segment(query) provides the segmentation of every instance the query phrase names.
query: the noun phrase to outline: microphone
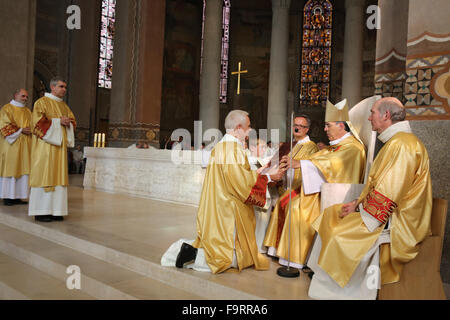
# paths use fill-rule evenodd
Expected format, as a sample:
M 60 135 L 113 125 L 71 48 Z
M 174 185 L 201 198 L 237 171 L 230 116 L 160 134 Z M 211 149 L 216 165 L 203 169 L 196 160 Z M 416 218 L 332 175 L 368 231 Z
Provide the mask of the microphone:
M 296 127 L 294 131 L 297 133 L 299 132 L 299 129 L 297 128 Z

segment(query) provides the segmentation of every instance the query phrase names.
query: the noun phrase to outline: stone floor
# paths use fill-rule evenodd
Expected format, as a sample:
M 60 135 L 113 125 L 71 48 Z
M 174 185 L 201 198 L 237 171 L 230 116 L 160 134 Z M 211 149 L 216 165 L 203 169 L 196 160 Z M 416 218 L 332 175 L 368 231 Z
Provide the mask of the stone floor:
M 63 222 L 39 223 L 27 216 L 27 206 L 0 207 L 0 253 L 13 256 L 20 261 L 8 262 L 21 266 L 14 269 L 24 271 L 13 273 L 3 273 L 0 268 L 0 283 L 8 276 L 6 285 L 14 292 L 19 292 L 31 299 L 39 298 L 39 294 L 34 291 L 30 293 L 13 278 L 19 279 L 32 267 L 38 268 L 41 283 L 50 276 L 57 282 L 51 285 L 60 293 L 59 299 L 68 299 L 70 295 L 64 291 L 61 282 L 66 276 L 61 268 L 70 265 L 79 265 L 82 274 L 86 269 L 91 287 L 100 282 L 104 284 L 109 296 L 92 289 L 85 294 L 71 295 L 73 299 L 101 298 L 186 299 L 283 299 L 306 300 L 310 279 L 304 274 L 295 279 L 281 278 L 275 274 L 278 264 L 272 261 L 269 271 L 257 271 L 251 268 L 244 270 L 240 273 L 231 272 L 215 275 L 183 269 L 160 267 L 161 256 L 171 244 L 181 238 L 194 239 L 196 208 L 188 206 L 101 192 L 82 190 L 82 176 L 71 176 L 71 185 L 69 189 L 69 215 Z M 155 280 L 161 283 L 157 287 L 158 295 L 142 285 L 143 280 Z M 110 269 L 107 275 L 99 274 L 101 268 Z M 167 295 L 162 294 L 164 290 L 168 291 Z M 102 268 L 93 265 L 102 264 Z M 30 282 L 25 287 L 29 289 Z M 2 262 L 0 255 L 0 267 Z
M 231 272 L 215 275 L 188 270 L 162 267 L 160 261 L 162 255 L 172 243 L 181 238 L 194 239 L 196 208 L 188 206 L 101 192 L 83 190 L 81 175 L 71 175 L 69 191 L 69 215 L 63 222 L 39 223 L 27 216 L 27 206 L 0 207 L 0 299 L 150 299 L 155 300 L 196 299 L 227 299 L 248 300 L 253 299 L 308 300 L 309 278 L 303 274 L 295 279 L 281 278 L 276 275 L 277 263 L 270 260 L 270 271 L 257 271 L 250 268 L 239 273 Z M 71 265 L 79 266 L 82 276 L 82 290 L 68 290 L 66 284 L 66 268 Z M 446 296 L 450 297 L 450 284 L 445 284 Z

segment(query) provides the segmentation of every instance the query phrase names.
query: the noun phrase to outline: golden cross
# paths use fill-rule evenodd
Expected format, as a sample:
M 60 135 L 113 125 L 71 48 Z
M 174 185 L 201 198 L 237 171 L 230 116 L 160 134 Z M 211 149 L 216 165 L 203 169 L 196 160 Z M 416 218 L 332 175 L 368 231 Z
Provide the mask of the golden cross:
M 249 71 L 247 70 L 242 70 L 241 72 L 241 62 L 239 62 L 238 65 L 238 71 L 234 72 L 232 72 L 232 75 L 238 75 L 238 80 L 237 95 L 241 94 L 240 93 L 240 83 L 241 75 L 242 73 L 246 73 Z

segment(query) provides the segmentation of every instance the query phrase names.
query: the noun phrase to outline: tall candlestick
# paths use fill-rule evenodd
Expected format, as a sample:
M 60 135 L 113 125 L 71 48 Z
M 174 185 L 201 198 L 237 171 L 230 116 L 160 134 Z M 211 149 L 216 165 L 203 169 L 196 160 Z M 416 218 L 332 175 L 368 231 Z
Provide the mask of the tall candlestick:
M 98 133 L 95 133 L 94 136 L 94 148 L 97 148 L 98 137 Z
M 105 148 L 105 140 L 106 136 L 104 132 L 102 135 L 102 148 Z

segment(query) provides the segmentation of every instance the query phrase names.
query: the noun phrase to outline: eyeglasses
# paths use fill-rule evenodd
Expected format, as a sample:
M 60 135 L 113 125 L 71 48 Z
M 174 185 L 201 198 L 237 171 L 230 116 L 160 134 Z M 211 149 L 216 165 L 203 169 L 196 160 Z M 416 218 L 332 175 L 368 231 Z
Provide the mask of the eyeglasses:
M 299 124 L 294 124 L 294 127 L 306 129 L 309 128 L 308 126 L 298 125 Z

